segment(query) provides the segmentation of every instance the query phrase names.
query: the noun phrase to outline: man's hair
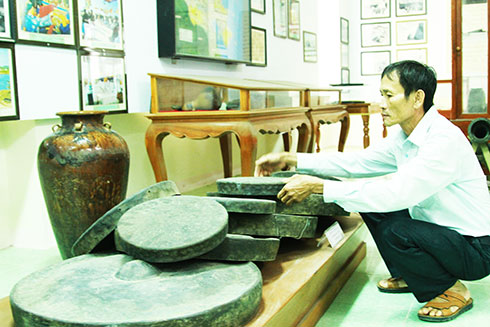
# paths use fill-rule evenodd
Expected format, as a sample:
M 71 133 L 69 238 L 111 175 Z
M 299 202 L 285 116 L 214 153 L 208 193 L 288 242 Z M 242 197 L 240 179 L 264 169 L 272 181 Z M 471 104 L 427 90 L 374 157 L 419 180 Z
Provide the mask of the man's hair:
M 402 61 L 396 62 L 385 67 L 382 73 L 381 78 L 385 76 L 391 80 L 394 72 L 398 76 L 400 84 L 404 89 L 405 97 L 408 98 L 411 93 L 420 89 L 424 91 L 425 95 L 424 104 L 423 103 L 424 112 L 427 112 L 433 105 L 433 100 L 437 85 L 437 79 L 435 70 L 427 65 L 411 60 L 406 60 Z

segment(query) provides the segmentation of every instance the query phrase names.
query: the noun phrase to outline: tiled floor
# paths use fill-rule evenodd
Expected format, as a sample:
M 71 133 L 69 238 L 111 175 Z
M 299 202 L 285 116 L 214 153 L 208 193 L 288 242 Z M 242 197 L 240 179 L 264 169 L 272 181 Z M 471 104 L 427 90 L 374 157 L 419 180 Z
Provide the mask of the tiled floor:
M 332 304 L 315 327 L 378 327 L 382 326 L 397 327 L 429 326 L 431 323 L 421 322 L 417 317 L 417 311 L 422 304 L 418 303 L 411 294 L 385 294 L 377 291 L 376 284 L 378 280 L 387 276 L 387 271 L 377 251 L 371 238 L 367 238 L 367 253 L 366 257 L 340 292 Z M 0 298 L 7 296 L 15 283 L 23 277 L 32 272 L 47 266 L 61 261 L 57 249 L 39 250 L 12 248 L 0 249 Z M 469 326 L 473 327 L 488 326 L 490 299 L 490 276 L 482 280 L 465 283 L 471 291 L 474 302 L 474 308 L 451 322 L 435 325 L 439 326 L 458 327 Z M 186 193 L 196 195 L 205 195 L 205 192 L 214 190 L 213 186 Z

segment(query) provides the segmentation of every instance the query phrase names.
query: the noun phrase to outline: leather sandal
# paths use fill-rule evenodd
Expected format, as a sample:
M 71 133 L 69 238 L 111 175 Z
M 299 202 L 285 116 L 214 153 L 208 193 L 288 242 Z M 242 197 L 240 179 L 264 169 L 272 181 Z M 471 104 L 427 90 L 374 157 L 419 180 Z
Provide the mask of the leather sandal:
M 409 293 L 410 291 L 408 287 L 404 284 L 402 287 L 401 282 L 403 279 L 399 277 L 390 277 L 392 278 L 384 279 L 378 282 L 377 286 L 379 291 L 381 292 L 388 293 Z M 386 286 L 380 285 L 383 281 L 384 282 L 388 285 Z
M 436 302 L 432 300 L 425 304 L 423 308 L 429 307 L 438 310 L 442 311 L 442 316 L 432 316 L 428 314 L 426 315 L 418 313 L 418 316 L 420 320 L 432 322 L 443 322 L 453 320 L 461 314 L 469 310 L 473 307 L 473 301 L 472 297 L 467 300 L 461 295 L 451 291 L 446 291 L 437 297 L 442 298 L 448 301 L 442 302 Z M 450 308 L 454 306 L 459 308 L 453 313 Z

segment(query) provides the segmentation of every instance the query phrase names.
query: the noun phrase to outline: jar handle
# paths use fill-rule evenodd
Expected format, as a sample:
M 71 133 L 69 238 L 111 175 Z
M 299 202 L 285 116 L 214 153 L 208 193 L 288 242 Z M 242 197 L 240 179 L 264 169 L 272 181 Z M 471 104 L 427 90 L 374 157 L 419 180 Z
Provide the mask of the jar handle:
M 53 125 L 51 129 L 52 129 L 53 133 L 56 133 L 60 128 L 61 130 L 61 126 L 60 124 L 57 124 Z
M 110 122 L 104 122 L 103 125 L 106 129 L 111 130 L 112 125 L 111 124 Z
M 79 123 L 75 123 L 74 126 L 75 131 L 79 132 L 82 131 L 83 127 L 83 123 L 81 122 L 77 122 Z

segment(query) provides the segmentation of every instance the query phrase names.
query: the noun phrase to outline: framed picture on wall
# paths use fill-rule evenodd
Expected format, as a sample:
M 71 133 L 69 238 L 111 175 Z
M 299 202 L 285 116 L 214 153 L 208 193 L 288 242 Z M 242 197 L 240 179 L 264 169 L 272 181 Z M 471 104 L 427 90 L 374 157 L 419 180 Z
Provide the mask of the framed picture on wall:
M 349 21 L 346 19 L 342 17 L 340 19 L 340 37 L 341 43 L 345 44 L 349 44 Z
M 11 32 L 10 19 L 10 0 L 0 0 L 0 38 L 8 38 L 8 39 L 12 38 Z
M 414 48 L 412 49 L 398 49 L 397 52 L 397 61 L 408 60 L 414 60 L 424 64 L 427 64 L 427 48 Z
M 361 24 L 361 47 L 387 46 L 391 45 L 391 22 L 384 22 L 382 23 L 373 23 Z
M 341 69 L 341 84 L 350 84 L 350 72 L 349 68 L 344 68 L 346 67 L 342 68 Z
M 80 42 L 81 46 L 85 46 L 93 48 L 101 48 L 123 50 L 121 0 L 105 1 L 107 0 L 78 0 L 78 6 L 79 28 Z
M 411 21 L 400 21 L 396 23 L 397 39 L 397 45 L 422 44 L 427 42 L 427 20 L 415 20 Z
M 289 1 L 288 6 L 288 13 L 289 17 L 288 22 L 288 38 L 296 40 L 300 40 L 300 4 L 299 0 L 287 0 Z
M 82 102 L 83 110 L 106 110 L 112 112 L 127 112 L 127 106 L 126 77 L 123 57 L 110 56 L 99 53 L 91 52 L 90 54 L 81 56 L 82 88 L 83 101 Z
M 341 67 L 349 67 L 349 45 L 341 43 Z
M 252 0 L 250 1 L 251 9 L 254 12 L 256 12 L 261 14 L 265 14 L 266 11 L 266 7 L 265 0 Z
M 287 0 L 273 0 L 273 19 L 274 35 L 278 37 L 287 38 L 288 34 L 288 7 Z
M 304 62 L 317 62 L 317 37 L 315 33 L 311 32 L 303 31 L 303 46 L 304 58 Z
M 256 27 L 251 27 L 251 62 L 246 65 L 257 66 L 267 66 L 267 61 L 266 30 L 262 28 Z
M 427 0 L 396 0 L 396 16 L 406 16 L 419 15 L 423 15 L 427 14 Z
M 372 51 L 368 52 L 361 52 L 361 75 L 380 75 L 385 67 L 391 63 L 391 55 L 390 51 Z
M 18 38 L 21 40 L 40 42 L 52 44 L 74 45 L 73 12 L 73 5 L 72 0 L 45 0 L 41 1 L 23 0 L 18 0 L 16 3 L 16 10 Z
M 17 87 L 16 80 L 16 74 L 14 62 L 14 47 L 12 43 L 8 45 L 0 45 L 0 72 L 1 70 L 0 79 L 0 120 L 14 120 L 19 118 L 18 105 L 16 87 Z
M 391 0 L 361 0 L 361 19 L 389 18 L 391 15 Z

